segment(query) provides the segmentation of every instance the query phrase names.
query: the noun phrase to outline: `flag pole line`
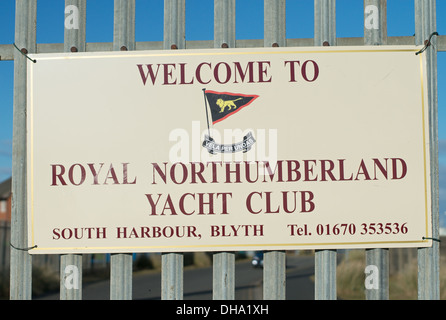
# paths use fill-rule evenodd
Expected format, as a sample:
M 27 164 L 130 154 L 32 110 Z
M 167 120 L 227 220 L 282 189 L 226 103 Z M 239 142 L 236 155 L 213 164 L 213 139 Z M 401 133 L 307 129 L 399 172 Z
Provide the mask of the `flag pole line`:
M 209 119 L 208 113 L 208 109 L 206 97 L 205 91 L 207 90 L 205 88 L 201 89 L 203 90 L 204 99 L 205 103 L 205 107 L 207 123 L 208 131 L 209 138 L 211 138 L 210 132 Z

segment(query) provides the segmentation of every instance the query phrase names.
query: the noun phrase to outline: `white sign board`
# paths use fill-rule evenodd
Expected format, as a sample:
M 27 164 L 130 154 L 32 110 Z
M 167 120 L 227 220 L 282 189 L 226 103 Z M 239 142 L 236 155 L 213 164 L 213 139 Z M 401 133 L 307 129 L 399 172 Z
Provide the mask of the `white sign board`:
M 221 251 L 350 248 L 422 247 L 431 245 L 431 215 L 428 119 L 426 92 L 425 56 L 415 54 L 420 47 L 374 47 L 266 48 L 47 54 L 31 55 L 37 62 L 28 64 L 28 216 L 30 253 L 149 252 Z

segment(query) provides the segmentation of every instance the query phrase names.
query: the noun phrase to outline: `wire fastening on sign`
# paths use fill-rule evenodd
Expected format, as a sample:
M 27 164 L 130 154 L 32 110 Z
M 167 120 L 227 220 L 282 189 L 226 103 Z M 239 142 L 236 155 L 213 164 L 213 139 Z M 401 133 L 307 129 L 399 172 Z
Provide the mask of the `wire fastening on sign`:
M 34 63 L 38 62 L 34 59 L 32 59 L 25 53 L 21 51 L 23 50 L 21 50 L 17 47 L 15 43 L 13 43 L 14 47 L 23 55 L 28 59 Z
M 434 241 L 441 242 L 441 240 L 436 238 L 426 237 L 422 237 L 423 240 L 428 240 L 429 239 Z
M 429 38 L 425 44 L 425 45 L 422 49 L 415 53 L 417 55 L 425 51 L 431 44 L 431 39 L 434 35 L 437 36 L 439 35 L 438 32 L 433 32 L 429 37 Z
M 33 250 L 31 249 L 37 248 L 37 245 L 31 246 L 33 247 L 24 248 L 20 248 L 16 247 L 10 243 L 10 246 L 13 248 L 17 250 L 26 251 Z

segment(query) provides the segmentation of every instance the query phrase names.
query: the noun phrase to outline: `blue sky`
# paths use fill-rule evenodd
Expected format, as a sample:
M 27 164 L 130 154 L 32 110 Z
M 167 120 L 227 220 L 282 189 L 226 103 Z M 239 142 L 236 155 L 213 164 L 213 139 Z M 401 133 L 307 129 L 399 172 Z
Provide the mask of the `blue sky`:
M 12 153 L 13 77 L 13 61 L 0 61 L 0 182 L 10 177 L 11 173 Z M 442 224 L 446 225 L 446 114 L 444 110 L 446 106 L 446 52 L 438 52 L 438 89 L 440 168 L 440 216 Z M 63 43 L 64 27 L 64 0 L 38 0 L 37 17 L 37 43 Z M 163 41 L 163 0 L 136 0 L 136 41 Z M 86 42 L 113 42 L 113 0 L 87 0 L 87 21 Z M 213 0 L 186 0 L 186 40 L 213 40 Z M 236 0 L 236 39 L 263 39 L 263 0 Z M 312 38 L 314 34 L 313 9 L 313 0 L 287 0 L 287 38 Z M 337 37 L 363 37 L 363 20 L 364 16 L 363 0 L 336 0 L 337 26 Z M 387 14 L 388 18 L 388 36 L 411 36 L 415 33 L 414 10 L 414 0 L 388 0 Z M 14 42 L 15 0 L 0 0 L 0 44 L 10 44 Z M 446 35 L 446 0 L 437 0 L 437 32 L 441 35 Z

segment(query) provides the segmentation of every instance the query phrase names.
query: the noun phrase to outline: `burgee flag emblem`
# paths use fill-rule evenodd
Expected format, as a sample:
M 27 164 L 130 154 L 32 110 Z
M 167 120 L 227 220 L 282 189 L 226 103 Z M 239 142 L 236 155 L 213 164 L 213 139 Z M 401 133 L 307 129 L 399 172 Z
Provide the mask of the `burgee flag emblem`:
M 208 134 L 206 135 L 202 144 L 211 154 L 227 152 L 236 152 L 240 151 L 247 152 L 256 141 L 251 132 L 244 136 L 242 142 L 226 145 L 217 143 L 211 136 L 209 126 L 208 108 L 210 112 L 212 120 L 212 124 L 215 124 L 238 112 L 245 107 L 251 104 L 256 99 L 260 96 L 256 95 L 250 95 L 237 93 L 223 92 L 219 92 L 203 89 L 205 104 L 206 114 L 208 129 Z
M 224 92 L 218 92 L 209 90 L 205 90 L 205 95 L 209 104 L 209 108 L 211 112 L 212 124 L 215 124 L 225 119 L 241 110 L 243 108 L 251 104 L 259 95 L 248 95 L 236 93 Z

